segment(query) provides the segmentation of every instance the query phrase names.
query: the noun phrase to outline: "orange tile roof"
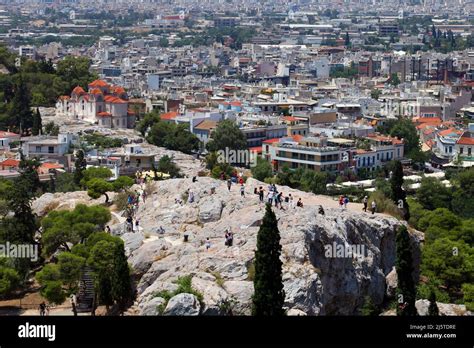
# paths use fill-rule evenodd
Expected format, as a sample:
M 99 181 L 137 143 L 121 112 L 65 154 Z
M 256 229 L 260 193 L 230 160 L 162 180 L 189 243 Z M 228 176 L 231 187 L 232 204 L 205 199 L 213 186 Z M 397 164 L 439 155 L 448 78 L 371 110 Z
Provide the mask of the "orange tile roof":
M 278 143 L 280 140 L 280 138 L 273 138 L 265 140 L 262 142 L 268 144 L 274 143 Z
M 62 100 L 66 100 L 70 99 L 70 96 L 62 95 L 64 96 L 60 96 L 59 99 Z
M 413 119 L 413 122 L 418 123 L 424 123 L 439 124 L 443 121 L 438 117 L 418 117 Z
M 282 118 L 286 121 L 296 121 L 299 119 L 293 116 L 286 116 Z
M 19 167 L 20 161 L 12 158 L 9 158 L 1 162 L 0 163 L 1 166 L 18 167 Z
M 44 162 L 46 163 L 41 164 L 40 168 L 41 167 L 47 169 L 57 169 L 64 168 L 64 166 L 58 163 Z
M 109 86 L 105 81 L 101 80 L 97 79 L 99 80 L 96 80 L 92 82 L 87 86 L 91 87 L 107 87 Z
M 460 135 L 462 134 L 462 132 L 453 128 L 448 128 L 450 129 L 443 130 L 438 132 L 439 135 L 441 136 L 445 136 L 453 134 Z
M 474 145 L 474 137 L 469 137 L 470 133 L 469 131 L 465 131 L 461 137 L 460 137 L 456 143 L 462 145 Z
M 102 117 L 108 117 L 112 116 L 111 113 L 107 112 L 99 112 L 97 115 L 97 116 Z
M 173 111 L 171 112 L 165 113 L 160 115 L 160 119 L 167 120 L 175 119 L 178 114 L 178 112 Z
M 93 88 L 92 90 L 91 88 L 90 94 L 103 94 L 101 90 L 97 88 Z
M 232 106 L 242 106 L 242 103 L 239 101 L 234 101 L 229 104 Z
M 253 152 L 262 153 L 262 146 L 258 146 L 254 147 L 250 147 L 249 150 Z
M 125 89 L 123 87 L 119 86 L 116 86 L 112 88 L 112 92 L 117 94 L 121 94 L 125 93 Z
M 78 86 L 77 86 L 73 89 L 72 94 L 78 94 L 76 95 L 84 94 L 86 93 L 82 87 Z
M 292 135 L 293 140 L 297 142 L 301 141 L 304 137 L 300 135 Z
M 121 104 L 127 103 L 128 102 L 120 98 L 114 96 L 108 95 L 106 96 L 105 96 L 104 100 L 106 103 Z

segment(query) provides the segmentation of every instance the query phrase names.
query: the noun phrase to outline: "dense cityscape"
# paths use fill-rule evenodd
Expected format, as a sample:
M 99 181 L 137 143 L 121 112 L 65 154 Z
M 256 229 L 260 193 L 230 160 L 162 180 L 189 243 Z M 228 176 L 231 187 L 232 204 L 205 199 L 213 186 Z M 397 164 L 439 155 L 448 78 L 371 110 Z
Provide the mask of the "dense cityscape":
M 0 0 L 0 315 L 143 316 L 219 315 L 292 316 L 472 316 L 474 307 L 474 1 L 462 0 L 301 0 L 295 1 L 167 0 Z

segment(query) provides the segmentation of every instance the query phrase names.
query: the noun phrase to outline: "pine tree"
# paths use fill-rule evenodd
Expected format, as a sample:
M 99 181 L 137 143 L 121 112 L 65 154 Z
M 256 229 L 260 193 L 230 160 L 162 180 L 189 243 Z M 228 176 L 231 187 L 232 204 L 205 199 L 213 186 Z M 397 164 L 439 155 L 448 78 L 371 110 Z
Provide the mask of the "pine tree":
M 432 290 L 430 293 L 429 300 L 428 316 L 439 316 L 439 310 L 436 301 L 436 295 L 434 291 Z
M 14 96 L 12 100 L 9 112 L 9 125 L 16 130 L 24 132 L 28 129 L 32 127 L 33 123 L 33 114 L 31 110 L 30 97 L 26 84 L 21 76 L 20 77 L 18 82 L 15 86 Z
M 397 315 L 406 316 L 413 316 L 417 315 L 416 306 L 415 308 L 416 292 L 415 283 L 413 279 L 413 268 L 412 249 L 410 243 L 410 238 L 406 226 L 401 225 L 398 230 L 396 236 L 396 253 L 397 257 L 396 262 L 396 269 L 398 280 L 397 297 L 400 301 L 397 310 Z
M 257 249 L 255 253 L 255 268 L 254 285 L 253 306 L 252 311 L 253 315 L 262 316 L 283 316 L 285 313 L 283 307 L 285 297 L 282 280 L 282 262 L 280 258 L 281 251 L 280 238 L 277 221 L 275 214 L 272 210 L 270 205 L 267 204 L 265 213 L 262 224 L 257 235 Z
M 82 171 L 86 170 L 87 165 L 87 161 L 85 159 L 84 152 L 82 149 L 77 151 L 77 155 L 75 163 L 74 180 L 74 181 L 76 185 L 80 185 L 81 181 L 82 180 L 84 175 Z
M 41 115 L 39 111 L 39 107 L 38 109 L 37 107 L 36 112 L 33 116 L 32 127 L 32 134 L 35 135 L 39 135 L 42 130 L 42 122 Z
M 393 168 L 392 175 L 390 180 L 391 190 L 391 197 L 390 197 L 401 210 L 404 220 L 408 221 L 410 217 L 408 204 L 406 200 L 406 194 L 402 187 L 404 179 L 403 178 L 403 169 L 402 165 L 400 161 L 395 161 Z
M 130 274 L 129 266 L 128 265 L 123 244 L 116 247 L 116 250 L 114 254 L 114 270 L 111 276 L 111 291 L 113 299 L 119 304 L 120 309 L 124 309 L 127 302 L 131 297 L 132 293 Z

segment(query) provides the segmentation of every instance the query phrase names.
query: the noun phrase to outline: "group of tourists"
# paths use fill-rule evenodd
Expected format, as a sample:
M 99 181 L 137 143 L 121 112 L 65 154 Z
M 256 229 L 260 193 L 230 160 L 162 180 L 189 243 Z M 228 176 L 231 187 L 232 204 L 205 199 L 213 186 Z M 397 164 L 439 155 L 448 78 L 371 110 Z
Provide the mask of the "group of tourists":
M 347 209 L 347 204 L 348 206 L 349 201 L 348 197 L 345 195 L 341 195 L 339 198 L 339 205 L 341 209 Z
M 269 184 L 268 188 L 268 192 L 266 198 L 266 202 L 271 205 L 273 205 L 281 210 L 285 210 L 283 203 L 286 203 L 289 208 L 293 209 L 296 207 L 303 207 L 303 202 L 301 198 L 299 198 L 295 205 L 294 198 L 291 193 L 284 197 L 283 192 L 279 192 L 275 184 Z M 259 202 L 264 203 L 265 201 L 265 191 L 262 185 L 258 188 L 254 188 L 254 194 L 259 195 Z
M 367 212 L 368 204 L 368 196 L 364 196 L 363 201 L 362 201 L 364 206 L 362 210 L 365 212 Z M 371 209 L 372 215 L 375 214 L 377 206 L 376 202 L 374 199 L 371 203 Z

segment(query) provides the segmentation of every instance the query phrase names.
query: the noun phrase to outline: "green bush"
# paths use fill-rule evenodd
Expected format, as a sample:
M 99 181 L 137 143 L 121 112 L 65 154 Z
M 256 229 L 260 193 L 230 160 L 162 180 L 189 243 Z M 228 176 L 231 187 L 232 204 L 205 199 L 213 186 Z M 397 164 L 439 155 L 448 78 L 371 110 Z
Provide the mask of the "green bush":
M 202 305 L 203 298 L 202 294 L 196 290 L 192 288 L 192 275 L 186 275 L 177 279 L 174 283 L 178 285 L 178 287 L 175 291 L 171 292 L 167 290 L 160 291 L 155 293 L 153 297 L 160 297 L 164 299 L 166 303 L 157 306 L 158 313 L 163 314 L 169 300 L 173 297 L 177 295 L 182 293 L 186 293 L 194 295 L 199 301 Z
M 402 219 L 402 215 L 400 210 L 397 206 L 391 199 L 387 197 L 380 191 L 376 191 L 371 193 L 368 202 L 368 207 L 371 207 L 371 203 L 375 200 L 377 207 L 377 212 L 383 212 L 399 219 Z

